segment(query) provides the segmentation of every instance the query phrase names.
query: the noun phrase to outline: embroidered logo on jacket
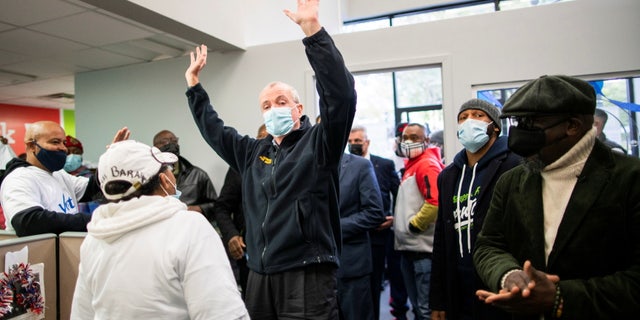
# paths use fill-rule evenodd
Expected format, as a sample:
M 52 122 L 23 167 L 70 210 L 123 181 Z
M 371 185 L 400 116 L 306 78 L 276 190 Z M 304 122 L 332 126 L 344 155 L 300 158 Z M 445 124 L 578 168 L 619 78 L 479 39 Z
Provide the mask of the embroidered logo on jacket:
M 269 158 L 265 156 L 259 156 L 259 159 L 263 162 L 268 165 L 272 164 L 272 159 Z
M 473 226 L 473 217 L 475 212 L 475 208 L 477 204 L 477 197 L 480 192 L 480 186 L 477 186 L 472 194 L 463 194 L 459 197 L 454 195 L 453 199 L 454 205 L 460 202 L 460 210 L 456 209 L 453 214 L 455 221 L 454 228 L 459 232 Z

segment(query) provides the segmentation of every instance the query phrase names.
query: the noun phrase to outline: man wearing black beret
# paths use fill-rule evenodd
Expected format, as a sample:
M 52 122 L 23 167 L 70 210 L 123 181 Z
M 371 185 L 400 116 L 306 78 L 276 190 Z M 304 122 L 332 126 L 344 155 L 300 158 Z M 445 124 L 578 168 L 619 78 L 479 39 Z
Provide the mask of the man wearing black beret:
M 569 76 L 543 76 L 524 85 L 504 105 L 502 116 L 511 120 L 508 143 L 512 150 L 525 158 L 524 163 L 503 175 L 496 185 L 491 204 L 474 250 L 474 262 L 479 275 L 492 292 L 480 290 L 476 293 L 480 299 L 514 314 L 514 319 L 562 318 L 567 319 L 634 319 L 640 312 L 640 182 L 640 160 L 613 152 L 596 138 L 596 129 L 592 126 L 596 101 L 594 89 L 586 82 Z

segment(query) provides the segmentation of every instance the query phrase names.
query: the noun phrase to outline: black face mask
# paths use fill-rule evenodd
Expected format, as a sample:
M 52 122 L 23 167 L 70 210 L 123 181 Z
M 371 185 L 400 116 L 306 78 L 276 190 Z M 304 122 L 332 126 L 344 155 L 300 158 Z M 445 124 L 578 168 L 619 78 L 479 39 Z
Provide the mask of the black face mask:
M 569 119 L 564 119 L 546 127 L 540 128 L 535 127 L 530 129 L 527 129 L 516 126 L 510 126 L 508 140 L 508 148 L 518 155 L 526 158 L 537 154 L 540 150 L 546 146 L 546 138 L 545 131 L 548 129 L 558 125 L 568 120 Z M 562 139 L 559 139 L 552 143 L 554 144 Z
M 363 156 L 363 144 L 349 144 L 349 152 L 354 155 Z
M 160 151 L 164 152 L 168 152 L 172 153 L 177 156 L 181 155 L 180 154 L 180 149 L 178 144 L 176 143 L 169 143 L 159 148 Z
M 41 149 L 35 155 L 41 164 L 51 172 L 54 172 L 60 170 L 65 166 L 67 155 L 65 151 L 55 150 L 49 150 L 45 149 L 39 145 L 34 141 L 35 145 Z

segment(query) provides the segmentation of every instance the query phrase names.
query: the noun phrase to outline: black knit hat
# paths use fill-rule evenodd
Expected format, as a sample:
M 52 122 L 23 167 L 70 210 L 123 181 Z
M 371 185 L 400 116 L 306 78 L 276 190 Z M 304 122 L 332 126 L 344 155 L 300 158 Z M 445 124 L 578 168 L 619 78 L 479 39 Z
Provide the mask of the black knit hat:
M 484 100 L 478 99 L 471 99 L 463 104 L 460 108 L 458 116 L 464 111 L 470 109 L 475 109 L 484 111 L 489 117 L 493 122 L 495 126 L 499 129 L 501 129 L 500 114 L 500 109 L 488 102 Z
M 506 102 L 502 111 L 502 117 L 523 116 L 542 114 L 594 114 L 596 103 L 596 96 L 594 88 L 587 82 L 579 79 L 563 75 L 554 75 L 548 76 L 546 75 L 527 83 L 516 91 Z

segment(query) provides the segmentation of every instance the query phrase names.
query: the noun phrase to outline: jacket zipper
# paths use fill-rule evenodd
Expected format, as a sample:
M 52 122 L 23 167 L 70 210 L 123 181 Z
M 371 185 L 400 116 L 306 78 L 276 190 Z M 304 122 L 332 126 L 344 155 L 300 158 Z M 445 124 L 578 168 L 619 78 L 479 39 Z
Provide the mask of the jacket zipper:
M 262 270 L 265 271 L 265 264 L 264 257 L 266 252 L 268 239 L 267 238 L 265 230 L 267 219 L 269 216 L 271 199 L 268 199 L 267 203 L 267 207 L 265 215 L 265 219 L 263 221 L 262 226 L 262 234 L 264 245 L 261 255 L 261 260 Z M 275 189 L 276 185 L 275 180 L 275 170 L 280 149 L 276 145 L 276 151 L 273 162 L 271 172 L 271 190 L 276 193 Z

